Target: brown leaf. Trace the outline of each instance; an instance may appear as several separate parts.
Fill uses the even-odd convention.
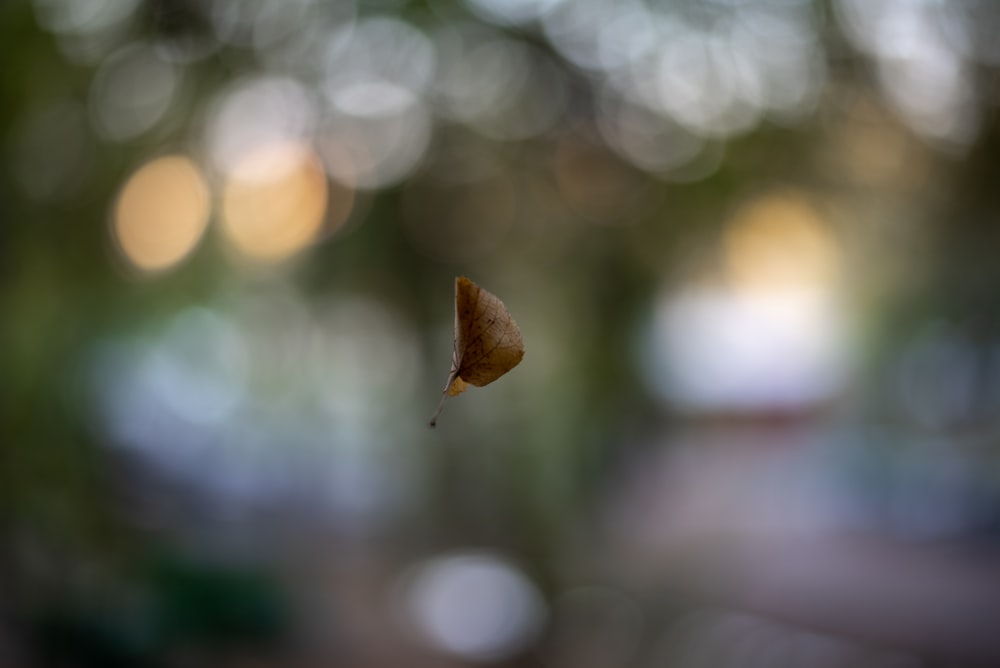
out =
[[[429,424],[434,426],[447,398],[462,393],[470,384],[479,387],[489,384],[515,367],[521,360],[524,354],[523,343],[519,329],[500,299],[491,293],[481,288],[468,278],[458,277],[455,284],[456,295],[454,337],[452,364],[441,401]]]

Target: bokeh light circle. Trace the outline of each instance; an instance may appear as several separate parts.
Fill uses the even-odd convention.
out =
[[[425,642],[439,650],[471,660],[501,660],[525,649],[538,635],[548,613],[540,594],[526,576],[506,559],[490,553],[465,553],[429,560],[411,573],[403,588],[404,615]]]
[[[169,62],[163,60],[153,48],[141,43],[131,45],[121,49],[105,60],[96,72],[90,93],[90,114],[96,130],[103,138],[114,141],[123,141],[135,138],[151,130],[164,119],[175,97],[181,81],[180,71]]]
[[[210,214],[210,201],[209,190],[199,169],[186,157],[174,155],[155,159],[142,166],[128,178],[118,197],[113,213],[112,232],[119,249],[131,264],[144,271],[160,271],[177,264],[193,250],[204,233]]]
[[[315,239],[321,230],[327,209],[329,193],[323,166],[311,148],[300,143],[281,142],[261,147],[247,153],[235,166],[224,185],[222,196],[222,227],[227,238],[238,251],[251,259],[263,261],[282,260],[303,249]]]

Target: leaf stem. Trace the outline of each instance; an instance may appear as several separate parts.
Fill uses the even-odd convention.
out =
[[[436,427],[437,419],[441,413],[445,404],[446,400],[448,399],[449,395],[447,388],[446,388],[442,395],[440,402],[437,407],[429,422],[429,426],[433,428]]]

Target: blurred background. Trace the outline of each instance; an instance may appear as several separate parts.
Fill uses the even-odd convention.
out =
[[[1000,666],[1000,5],[989,0],[8,0],[0,5],[0,658],[2,666],[360,666],[526,666],[550,668]],[[450,401],[435,431],[426,427],[450,367],[454,276],[467,275],[502,298],[522,330],[527,356],[507,377]]]

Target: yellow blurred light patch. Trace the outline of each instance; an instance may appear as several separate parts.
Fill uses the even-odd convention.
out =
[[[231,244],[245,256],[258,261],[280,261],[305,248],[317,238],[327,213],[330,196],[325,172],[319,159],[309,147],[295,142],[282,142],[267,145],[249,152],[239,160],[227,177],[222,194],[222,227]],[[345,221],[353,201],[353,191],[339,191],[332,223],[338,226]]]
[[[152,160],[133,173],[126,182],[117,199],[112,222],[112,231],[119,248],[130,263],[144,271],[162,271],[177,264],[193,250],[204,233],[210,214],[209,190],[199,169],[187,158],[180,156],[166,156]]]
[[[773,194],[751,202],[740,209],[726,227],[723,234],[723,260],[726,277],[738,286],[747,288],[832,287],[841,271],[841,249],[825,223],[811,205],[803,197],[793,194]]]

